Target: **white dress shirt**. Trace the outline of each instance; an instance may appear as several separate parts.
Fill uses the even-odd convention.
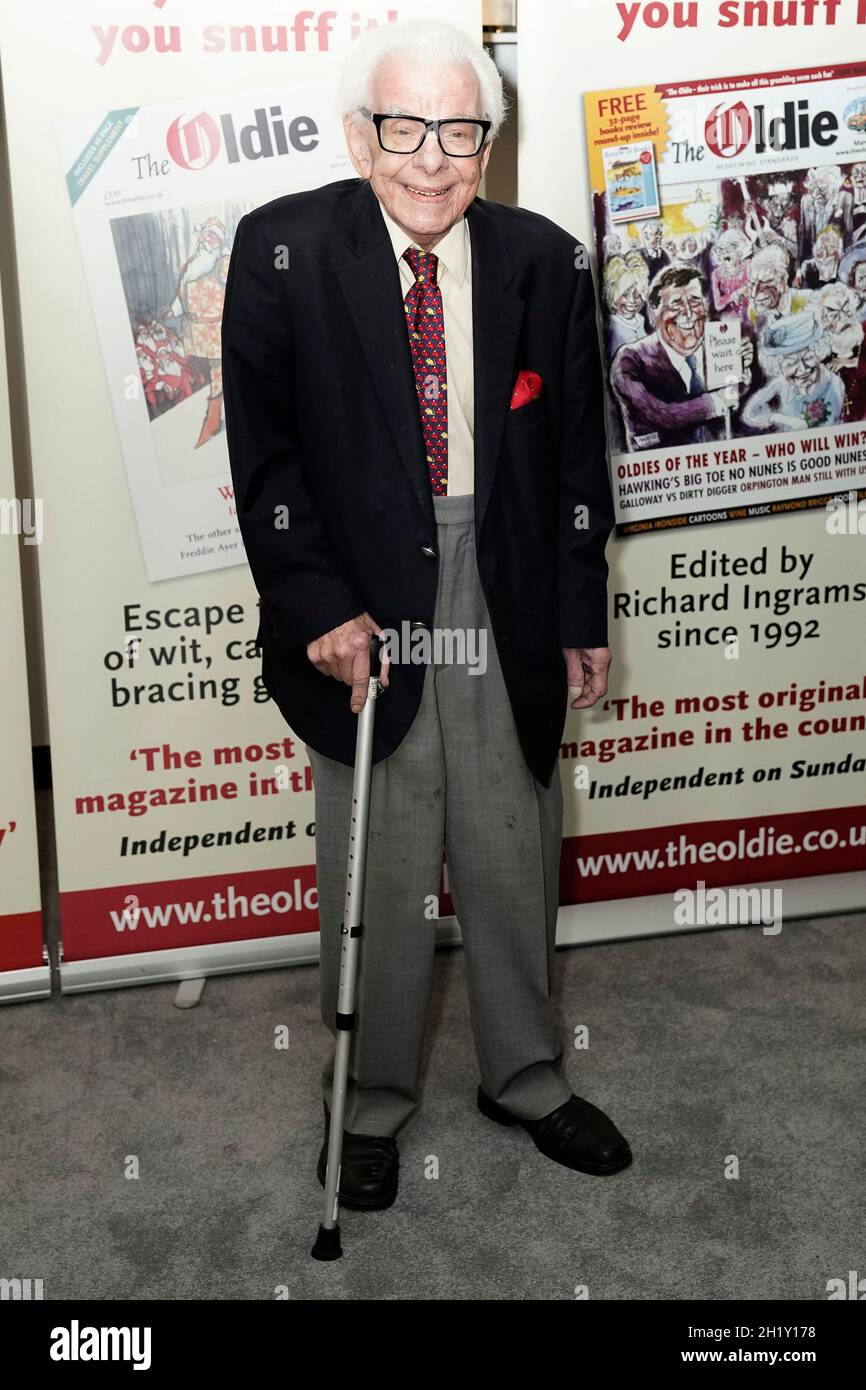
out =
[[[686,356],[676,351],[658,334],[659,339],[669,359],[681,377],[687,390],[691,390],[693,371]],[[716,416],[725,415],[725,397],[717,391],[706,392],[711,398]],[[693,355],[705,381],[705,351],[702,343]]]
[[[685,355],[678,352],[659,334],[659,339],[670,361],[682,379],[687,390],[691,389],[693,370]],[[695,355],[699,366],[701,365],[702,347],[699,347]]]
[[[432,249],[438,259],[437,280],[442,297],[447,374],[446,389],[448,424],[448,465],[447,496],[464,495],[474,492],[474,372],[472,303],[471,241],[466,219],[462,216]],[[403,254],[408,247],[417,245],[390,216],[379,199],[379,205],[390,236],[401,279],[404,300],[415,281],[411,269]]]

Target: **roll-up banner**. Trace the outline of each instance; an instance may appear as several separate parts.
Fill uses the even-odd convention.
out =
[[[0,1002],[17,1002],[50,994],[50,971],[44,955],[32,759],[19,558],[19,544],[36,545],[43,539],[43,514],[40,499],[17,493],[13,472],[4,333],[0,332],[0,596],[0,645],[4,672],[0,684],[0,919]],[[0,327],[4,321],[0,299]]]
[[[866,74],[862,62],[866,4],[634,3],[552,1],[520,6],[520,202],[566,225],[590,251],[597,280],[617,532],[609,546],[612,667],[609,697],[589,713],[568,715],[561,768],[566,796],[561,902],[560,941],[757,921],[774,933],[786,918],[866,905],[866,563],[866,352]]]
[[[254,0],[242,7],[178,0],[100,4],[35,1],[4,9],[0,28],[34,471],[45,508],[45,542],[40,554],[58,854],[64,990],[84,989],[316,959],[318,948],[312,779],[305,752],[260,684],[256,598],[237,528],[225,440],[219,354],[223,289],[235,227],[245,211],[281,195],[353,176],[335,106],[337,75],[353,39],[367,26],[430,13],[426,4],[341,4],[313,11]],[[436,14],[480,37],[480,2],[440,0]]]

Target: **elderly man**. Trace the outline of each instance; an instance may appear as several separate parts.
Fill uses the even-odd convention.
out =
[[[754,253],[749,264],[749,305],[748,320],[756,337],[767,324],[808,307],[811,292],[803,289],[792,289],[789,280],[789,259],[782,246],[770,245]]]
[[[824,332],[827,352],[823,359],[832,370],[856,367],[864,339],[864,329],[858,314],[858,299],[855,291],[844,284],[835,282],[825,286],[813,296],[812,309],[818,311]]]
[[[854,291],[857,301],[857,315],[861,322],[866,321],[866,241],[858,246],[854,247],[844,258],[839,269],[839,278],[840,282]]]
[[[763,249],[769,246],[780,247],[792,261],[796,260],[798,252],[798,224],[793,215],[794,199],[793,184],[790,180],[776,179],[770,181],[762,209],[751,200],[746,179],[739,180],[743,194],[745,206],[745,232],[754,241],[756,248]]]
[[[800,209],[798,260],[801,264],[813,258],[817,236],[829,225],[838,231],[843,248],[847,250],[851,246],[853,235],[853,193],[847,190],[841,168],[836,165],[825,165],[812,168],[808,171],[804,184],[806,190],[801,200]]]
[[[650,220],[641,224],[641,242],[640,253],[646,261],[648,277],[652,281],[661,270],[671,263],[671,255],[665,244],[665,231],[663,223],[657,220]]]
[[[843,256],[843,245],[841,233],[833,225],[824,229],[815,240],[813,256],[801,264],[795,278],[795,283],[808,290],[813,291],[836,280]]]
[[[403,648],[389,652],[376,719],[364,927],[339,1200],[359,1210],[387,1207],[397,1193],[397,1133],[418,1107],[426,1008],[430,991],[443,849],[465,949],[471,1018],[480,1074],[478,1109],[503,1125],[522,1125],[545,1156],[583,1173],[613,1174],[632,1160],[628,1144],[602,1111],[571,1093],[551,1003],[562,810],[558,757],[567,705],[585,710],[605,693],[608,667],[605,545],[612,525],[592,280],[581,245],[542,216],[476,196],[504,112],[501,82],[489,56],[463,33],[440,23],[401,22],[371,31],[353,45],[340,94],[345,133],[357,177],[273,201],[241,219],[233,249],[223,330],[227,428],[239,521],[261,605],[264,682],[310,756],[315,782],[323,1018],[334,1034],[357,716],[366,698],[372,632],[425,634],[441,656],[443,633],[487,640],[484,667],[444,658],[417,664]],[[321,1076],[327,1136],[333,1053]],[[289,247],[291,270],[275,270],[275,248]]]
[[[769,245],[753,253],[749,266],[749,306],[743,326],[756,346],[765,327],[785,317],[801,312],[809,307],[813,292],[803,288],[792,288],[789,283],[789,257],[781,245]],[[754,385],[758,387],[767,383],[763,362],[760,357],[756,360],[754,372]]]
[[[860,317],[858,297],[855,289],[845,284],[835,283],[826,286],[814,296],[815,306],[819,312],[824,336],[818,346],[825,366],[832,372],[837,373],[844,389],[845,403],[844,420],[859,421],[866,418],[866,355],[863,350],[864,338],[864,325]]]

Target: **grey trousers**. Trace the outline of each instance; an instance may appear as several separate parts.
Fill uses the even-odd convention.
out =
[[[444,646],[427,666],[420,709],[408,733],[392,755],[373,767],[364,921],[345,1123],[350,1133],[394,1135],[420,1105],[420,1071],[433,962],[441,857],[445,848],[449,888],[463,936],[471,1022],[482,1087],[491,1098],[521,1118],[540,1118],[567,1100],[571,1091],[563,1073],[563,1048],[551,1005],[562,817],[561,783],[557,771],[548,790],[534,778],[520,749],[476,564],[473,499],[471,495],[433,498],[440,560],[434,629],[473,633],[477,674]],[[317,872],[321,936],[321,1015],[334,1036],[351,807],[353,769],[308,749],[315,786]],[[322,1095],[330,1105],[334,1050],[322,1073]],[[400,665],[392,664],[390,680],[400,680]]]

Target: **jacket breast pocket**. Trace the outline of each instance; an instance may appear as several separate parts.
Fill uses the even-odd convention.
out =
[[[509,409],[504,431],[506,436],[510,437],[532,427],[547,418],[547,393],[543,393],[516,409]]]

